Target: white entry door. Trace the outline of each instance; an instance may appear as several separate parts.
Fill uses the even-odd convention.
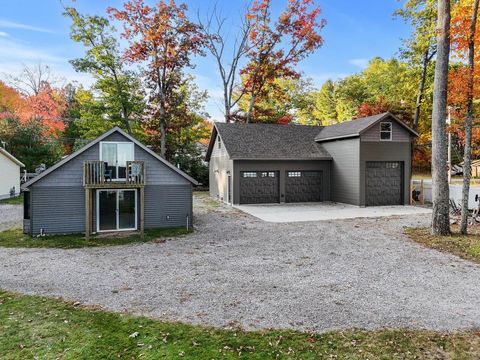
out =
[[[137,190],[98,190],[96,199],[97,229],[98,232],[108,231],[112,231],[137,230]]]

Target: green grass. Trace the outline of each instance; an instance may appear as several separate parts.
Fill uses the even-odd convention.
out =
[[[22,205],[23,203],[23,193],[18,196],[14,197],[12,197],[0,200],[0,204],[18,205]]]
[[[162,238],[183,235],[192,231],[185,228],[167,228],[146,230],[143,239],[139,233],[93,236],[87,241],[83,234],[59,235],[54,235],[42,237],[33,237],[23,234],[21,228],[14,228],[0,232],[0,247],[21,248],[61,248],[65,249],[72,248],[92,247],[120,245],[139,242],[147,242],[155,240],[161,240]]]
[[[468,260],[480,263],[480,231],[477,227],[469,228],[470,235],[460,235],[458,232],[458,226],[452,226],[453,233],[449,236],[440,236],[432,235],[429,228],[407,228],[405,231],[408,236],[413,240],[423,245],[443,252],[447,252]]]
[[[158,359],[332,359],[478,359],[480,355],[480,332],[470,331],[449,333],[415,330],[390,330],[368,331],[356,330],[318,334],[303,333],[294,331],[268,331],[246,332],[239,330],[224,330],[155,320],[123,314],[106,312],[93,308],[84,307],[54,299],[21,295],[0,290],[0,353],[3,359]]]

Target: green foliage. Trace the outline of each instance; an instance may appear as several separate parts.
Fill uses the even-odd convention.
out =
[[[30,119],[23,124],[17,117],[9,116],[4,118],[0,118],[0,139],[7,143],[7,150],[24,163],[26,170],[32,172],[39,164],[43,163],[50,166],[60,159],[63,154],[63,150],[59,141],[51,136],[46,136],[47,128],[40,122],[34,119]]]
[[[145,105],[138,75],[130,70],[126,70],[125,63],[121,55],[117,41],[113,34],[114,29],[110,25],[108,19],[98,16],[81,15],[75,8],[70,7],[65,9],[65,15],[72,19],[71,32],[71,39],[82,44],[86,47],[85,55],[81,58],[70,61],[76,71],[90,73],[97,79],[93,87],[98,96],[98,101],[102,109],[101,113],[97,108],[94,124],[100,121],[99,116],[116,125],[123,127],[127,132],[131,133],[133,128],[139,121]],[[93,123],[91,128],[95,128]]]
[[[338,116],[336,106],[337,100],[336,102],[335,85],[332,80],[327,80],[322,86],[319,91],[313,92],[311,95],[313,98],[314,103],[313,114],[316,119],[318,119],[320,124],[324,125],[328,125],[337,122]]]
[[[0,204],[17,205],[22,205],[23,203],[23,192],[21,195],[0,200]]]
[[[328,358],[349,359],[424,359],[432,358],[465,359],[478,359],[480,355],[479,337],[475,331],[465,331],[454,333],[442,333],[433,331],[404,329],[392,330],[385,329],[373,331],[359,330],[335,331],[319,334],[285,330],[245,331],[239,329],[227,330],[170,322],[165,322],[126,314],[106,312],[92,307],[85,307],[69,302],[37,296],[22,295],[0,290],[0,353],[5,360],[38,358],[47,359],[111,359],[115,358],[136,359],[193,359],[197,360],[218,359],[324,359]],[[113,291],[126,291],[121,289]]]
[[[149,229],[145,230],[145,235],[142,237],[139,233],[101,236],[97,235],[92,237],[88,240],[81,234],[59,235],[50,235],[43,237],[32,237],[22,233],[22,229],[17,228],[5,230],[0,232],[0,247],[15,248],[60,248],[65,249],[89,247],[112,246],[129,244],[131,243],[146,242],[167,237],[178,236],[190,233],[192,231],[185,228],[167,228]]]

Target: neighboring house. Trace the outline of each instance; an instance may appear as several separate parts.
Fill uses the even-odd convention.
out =
[[[294,125],[215,123],[206,157],[209,162],[210,190],[211,196],[230,204],[276,203],[333,201],[361,206],[405,204],[409,204],[409,186],[411,170],[411,141],[418,134],[401,122],[389,112],[373,116],[324,127]]]
[[[85,232],[86,234],[111,231],[138,230],[142,231],[146,228],[175,227],[190,227],[192,223],[192,185],[198,184],[195,180],[162,158],[130,135],[115,127],[26,183],[23,187],[25,191],[24,210],[24,232],[34,235],[41,234],[78,233]]]
[[[0,199],[8,198],[13,195],[14,196],[19,195],[20,191],[20,175],[21,177],[20,169],[26,166],[11,154],[2,147],[0,145]]]

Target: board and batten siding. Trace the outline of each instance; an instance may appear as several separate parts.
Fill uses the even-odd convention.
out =
[[[407,130],[395,120],[386,118],[388,119],[380,121],[375,124],[368,130],[361,134],[361,141],[365,141],[386,142],[380,139],[380,122],[392,122],[392,140],[388,140],[386,141],[403,142],[410,142],[411,140],[410,136],[410,132]]]
[[[365,182],[366,162],[373,161],[402,162],[404,171],[403,178],[403,190],[404,204],[409,204],[410,179],[411,165],[411,142],[396,141],[382,141],[380,142],[361,142],[360,153],[360,186],[361,192],[360,205],[365,207],[365,195],[366,191],[365,186]]]
[[[85,231],[85,190],[83,186],[83,162],[87,160],[100,160],[100,143],[93,146],[30,186],[31,196],[31,228],[33,236],[39,233],[41,228],[47,234],[80,233]],[[146,174],[145,195],[145,228],[158,227],[186,226],[187,215],[192,222],[192,186],[189,181],[140,147],[135,144],[134,151],[134,160],[145,161]],[[130,141],[119,133],[113,133],[102,141]],[[96,230],[96,210],[94,206],[93,211],[94,222],[91,229]],[[160,221],[169,216],[171,221]],[[93,194],[94,200],[96,196],[94,189]]]
[[[332,175],[332,188],[331,193],[332,201],[336,202],[345,203],[356,205],[360,205],[360,181],[359,177],[360,171],[360,138],[352,138],[326,142],[323,142],[322,145],[333,158],[331,171]]]
[[[16,196],[20,193],[20,169],[19,165],[14,162],[10,159],[1,153],[0,154],[0,199],[6,198],[10,197],[10,188],[15,187]]]
[[[209,165],[209,188],[210,196],[221,201],[228,202],[228,171],[231,175],[232,186],[233,188],[233,162],[229,157],[229,156],[222,141],[220,148],[217,142],[222,139],[217,134],[212,150]]]

